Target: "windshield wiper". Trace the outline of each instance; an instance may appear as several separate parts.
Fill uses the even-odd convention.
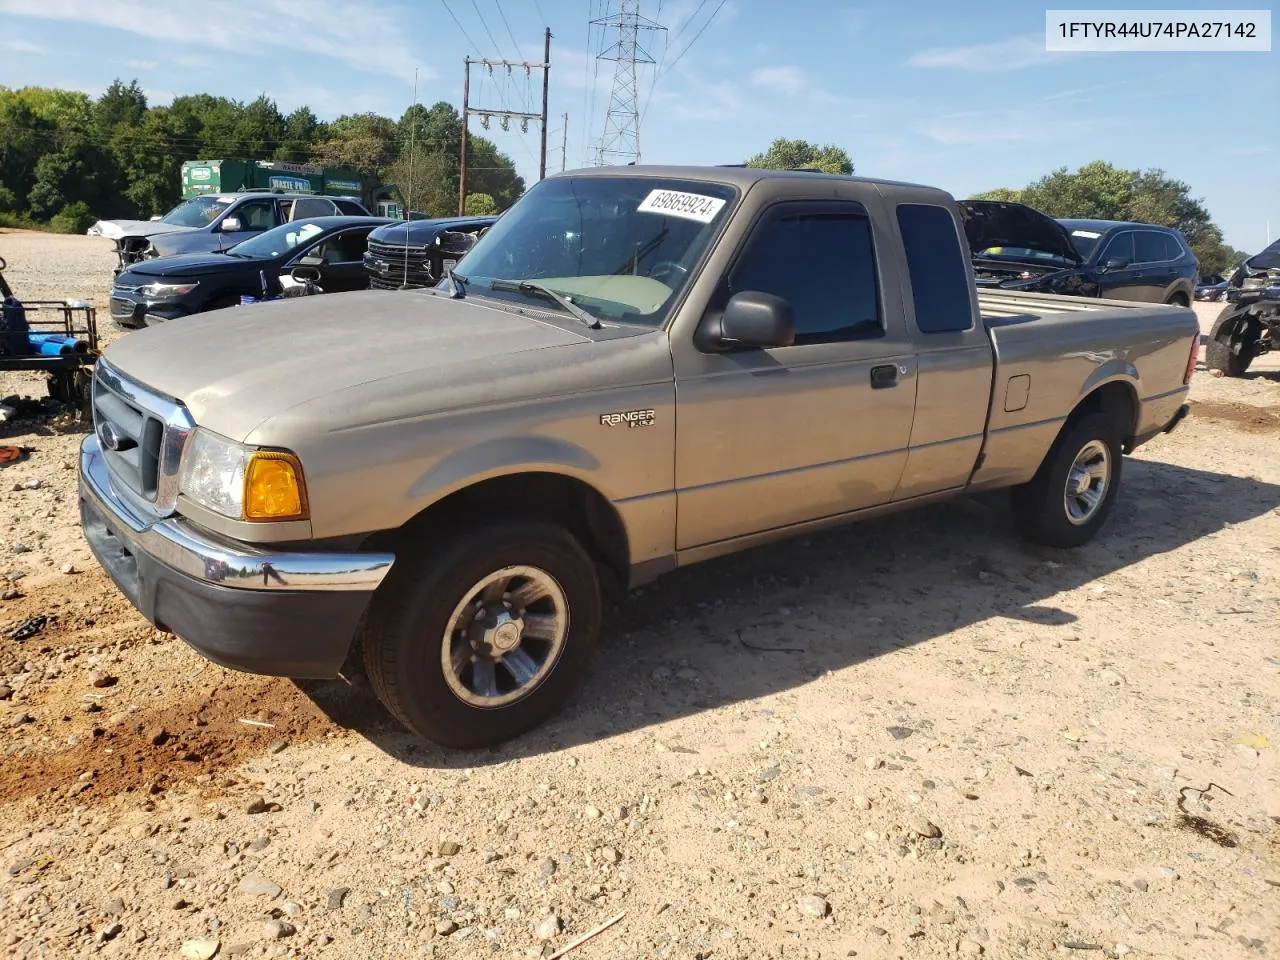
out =
[[[495,280],[490,284],[493,290],[511,290],[539,295],[552,300],[569,313],[592,329],[599,329],[602,325],[597,318],[576,304],[567,296],[549,287],[535,281],[515,281]]]

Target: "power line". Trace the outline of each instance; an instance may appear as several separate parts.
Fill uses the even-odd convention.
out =
[[[691,15],[682,22],[671,39],[671,44],[675,44],[683,34],[690,24],[698,17],[709,0],[701,0]]]
[[[673,62],[656,77],[654,82],[674,68],[710,25],[728,0],[720,0],[720,2],[710,16],[690,42],[680,53]]]
[[[524,60],[525,58],[520,47],[519,43],[516,39],[503,9],[502,9],[500,0],[495,0],[495,4],[508,34],[515,48],[517,55],[517,59]]]
[[[481,22],[482,26],[489,38],[500,58],[502,57],[502,52],[497,42],[489,28],[485,19],[478,6],[477,0],[471,0],[472,6]]]
[[[545,27],[549,26],[549,21],[546,17],[541,8],[538,0],[534,0],[534,5],[540,19]]]
[[[448,0],[441,0],[446,10],[476,54],[479,55],[480,51],[479,47],[471,37],[456,15],[449,6]]]

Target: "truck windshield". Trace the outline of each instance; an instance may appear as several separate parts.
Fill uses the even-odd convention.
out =
[[[176,207],[163,217],[161,222],[173,225],[187,227],[200,227],[207,226],[231,205],[232,201],[210,196],[204,196],[192,199]]]
[[[677,294],[685,286],[705,249],[728,215],[737,190],[725,184],[628,176],[553,177],[537,184],[490,228],[455,268],[469,294],[538,302],[543,308],[556,309],[536,288],[519,286],[527,280],[554,291],[599,320],[661,326]]]

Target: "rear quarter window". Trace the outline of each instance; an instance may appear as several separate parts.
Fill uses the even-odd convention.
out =
[[[897,208],[897,218],[907,262],[917,327],[925,334],[967,331],[973,327],[969,278],[965,255],[961,248],[957,226],[951,211],[944,207],[930,204],[900,204]]]

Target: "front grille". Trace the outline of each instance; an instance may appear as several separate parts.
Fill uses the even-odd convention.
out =
[[[109,301],[109,309],[111,317],[122,319],[133,319],[136,303],[133,301],[113,296]]]
[[[423,245],[413,245],[391,244],[370,240],[367,245],[368,253],[378,259],[399,261],[403,263],[406,257],[411,261],[424,262],[428,258],[427,247]]]
[[[133,382],[100,359],[96,366],[92,392],[94,428],[114,487],[133,501],[159,515],[169,515],[176,506],[179,468],[183,449],[194,425],[184,406]]]

